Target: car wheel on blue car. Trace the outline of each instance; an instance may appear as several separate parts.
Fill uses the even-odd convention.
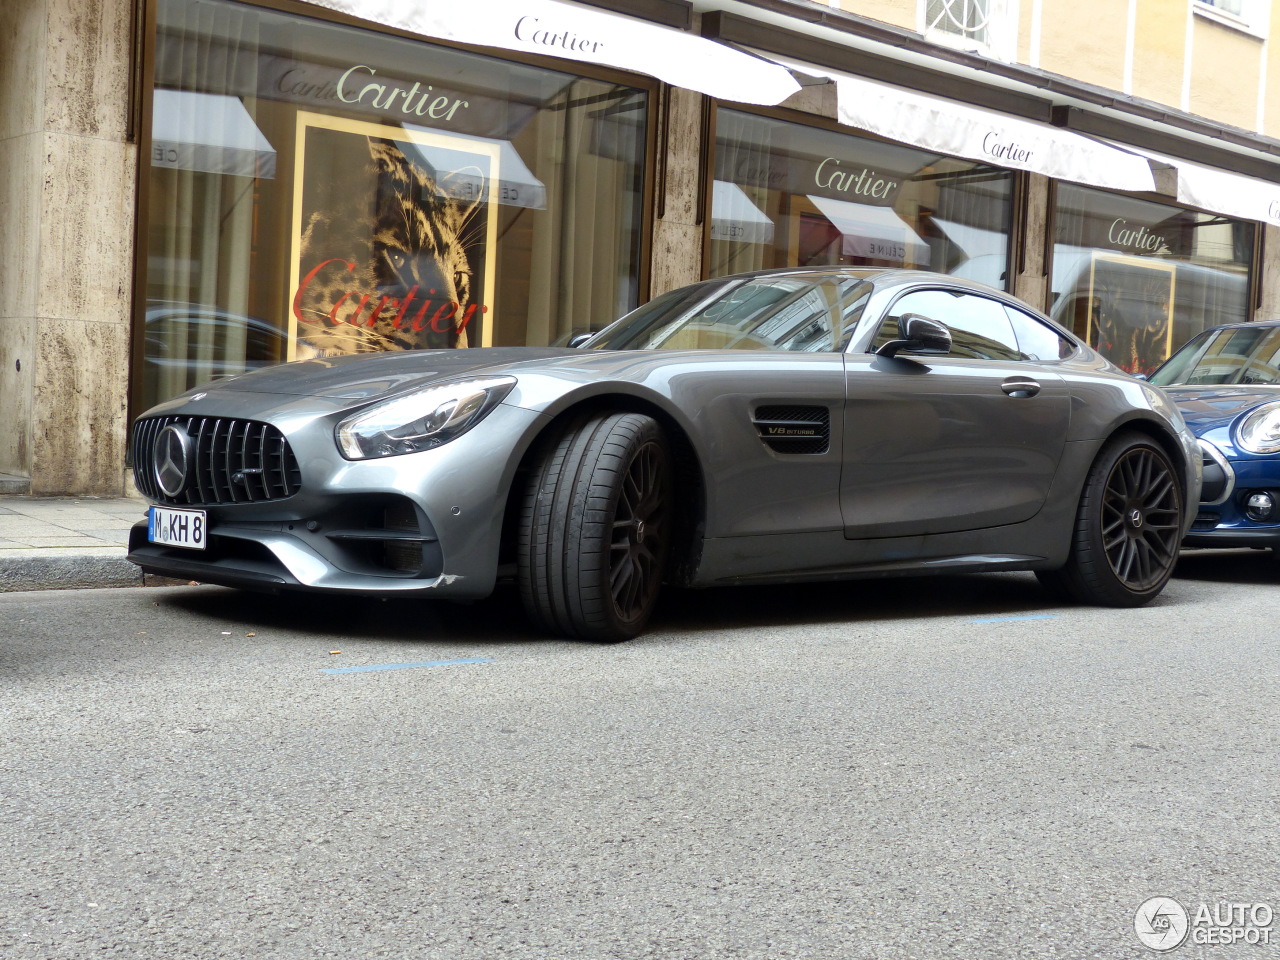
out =
[[[1183,500],[1175,469],[1163,448],[1145,436],[1128,432],[1111,440],[1093,464],[1082,493],[1068,563],[1060,570],[1040,572],[1040,579],[1057,592],[1062,592],[1082,602],[1117,607],[1142,606],[1162,591],[1176,564],[1182,532]]]
[[[670,451],[660,426],[652,417],[631,413],[597,414],[571,422],[538,456],[525,496],[519,529],[518,584],[526,614],[539,629],[599,642],[616,642],[632,638],[644,628],[654,608],[663,577],[670,540],[672,475]]]

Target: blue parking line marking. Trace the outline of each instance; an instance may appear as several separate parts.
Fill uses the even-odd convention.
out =
[[[455,665],[494,662],[491,658],[479,658],[470,658],[419,662],[370,665],[323,669],[319,672],[329,674],[346,674],[366,672]]]
[[[970,623],[988,623],[1037,620],[1054,619],[1058,616],[1044,614],[1042,615],[1031,615],[999,617],[979,618],[969,620]]]

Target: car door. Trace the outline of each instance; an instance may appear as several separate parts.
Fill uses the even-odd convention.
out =
[[[703,306],[663,339],[665,345],[699,349],[684,361],[689,374],[671,377],[671,394],[695,424],[707,475],[716,479],[708,493],[706,531],[709,538],[739,538],[768,535],[839,531],[842,525],[839,501],[845,395],[844,332],[854,328],[861,303],[850,299],[850,289],[869,285],[834,275],[759,276]]]
[[[952,331],[953,343],[949,355],[914,355],[904,350],[893,358],[860,353],[846,355],[846,408],[841,510],[847,539],[939,534],[1022,522],[1035,515],[1045,501],[1062,452],[1070,416],[1070,398],[1064,379],[1020,348],[1009,311],[1001,301],[966,291],[939,288],[909,290],[889,305],[870,350],[898,336],[898,318],[911,312],[942,322]],[[1057,338],[1056,331],[1028,316],[1021,316],[1047,331],[1045,339]]]

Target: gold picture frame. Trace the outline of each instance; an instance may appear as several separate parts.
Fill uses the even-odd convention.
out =
[[[412,126],[398,127],[302,111],[297,116],[288,316],[288,360],[396,350],[491,346],[496,319],[493,313],[499,206],[489,194],[491,186],[500,182],[500,149],[497,143]]]
[[[1177,265],[1167,261],[1095,250],[1090,263],[1086,338],[1087,342],[1115,364],[1130,373],[1150,373],[1171,354],[1173,346],[1173,326]]]

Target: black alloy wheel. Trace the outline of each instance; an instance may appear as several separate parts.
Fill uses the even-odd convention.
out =
[[[651,617],[663,579],[671,536],[672,464],[668,445],[659,423],[639,413],[593,414],[572,423],[537,455],[521,512],[518,549],[518,578],[524,611],[538,628],[596,642],[618,642],[638,635]]]
[[[1039,573],[1043,582],[1083,602],[1118,607],[1143,605],[1160,593],[1172,574],[1178,557],[1183,511],[1183,495],[1174,466],[1162,448],[1142,434],[1124,434],[1107,445],[1092,466],[1081,497],[1069,559],[1061,570]]]

